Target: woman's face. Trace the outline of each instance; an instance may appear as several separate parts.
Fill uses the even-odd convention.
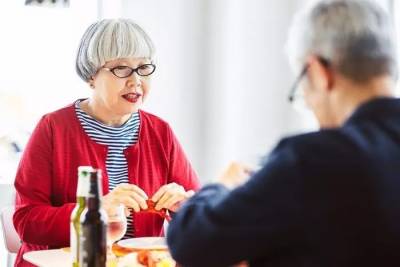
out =
[[[133,69],[145,64],[149,64],[151,60],[144,58],[122,58],[107,62],[96,74],[90,82],[94,91],[92,98],[96,106],[115,116],[122,116],[129,115],[137,111],[142,105],[148,94],[150,87],[150,76],[140,76],[134,71],[129,77],[123,78],[118,77],[109,70],[121,66],[127,66]]]

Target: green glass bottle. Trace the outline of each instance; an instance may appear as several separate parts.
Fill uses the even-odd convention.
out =
[[[76,204],[71,214],[70,221],[70,242],[72,261],[72,267],[79,267],[79,249],[80,227],[80,218],[82,213],[86,206],[86,198],[89,192],[89,184],[90,174],[93,168],[89,166],[79,166],[78,169],[78,182],[76,194]]]
[[[89,194],[86,200],[86,207],[82,213],[80,219],[81,223],[79,244],[79,267],[105,267],[106,263],[107,247],[106,248],[107,225],[108,218],[106,213],[101,204],[102,190],[101,169],[94,169],[90,174],[90,179]]]

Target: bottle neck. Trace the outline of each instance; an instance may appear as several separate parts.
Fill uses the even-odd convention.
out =
[[[87,207],[89,211],[98,210],[99,210],[101,206],[101,202],[99,198],[89,197],[87,200]]]
[[[88,210],[96,210],[100,209],[101,205],[101,200],[100,198],[102,194],[102,191],[100,186],[101,184],[101,174],[100,170],[93,170],[93,172],[91,172],[90,178],[90,182],[89,193],[87,197],[87,204]]]

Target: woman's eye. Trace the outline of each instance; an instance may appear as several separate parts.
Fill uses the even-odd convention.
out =
[[[124,70],[125,69],[130,69],[130,67],[126,66],[117,66],[116,69]]]

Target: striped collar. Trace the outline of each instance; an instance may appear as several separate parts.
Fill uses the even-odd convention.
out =
[[[92,138],[103,139],[103,142],[97,142],[100,143],[107,144],[107,139],[113,139],[117,138],[120,140],[125,140],[130,143],[133,139],[137,139],[139,131],[140,119],[139,112],[132,113],[132,115],[123,125],[116,127],[109,126],[102,123],[98,121],[88,114],[83,111],[78,104],[82,101],[78,99],[75,103],[75,112],[82,126],[87,134]]]

